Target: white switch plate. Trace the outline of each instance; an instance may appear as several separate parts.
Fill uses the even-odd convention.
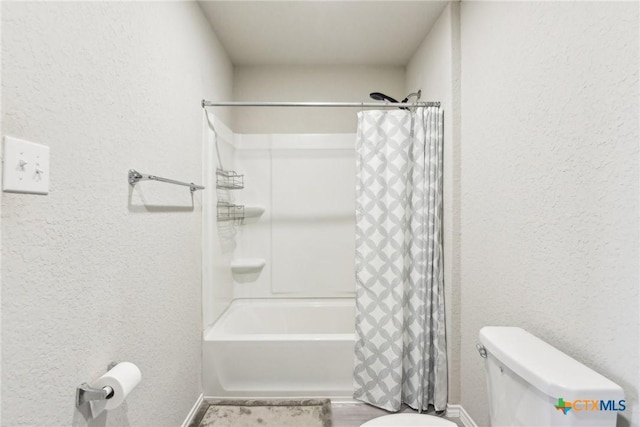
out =
[[[41,194],[46,195],[49,191],[50,174],[49,167],[50,163],[49,158],[49,147],[8,136],[4,136],[4,143],[3,170],[3,191],[8,192],[18,193]]]

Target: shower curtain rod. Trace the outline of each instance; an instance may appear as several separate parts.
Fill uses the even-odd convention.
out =
[[[221,107],[225,106],[230,107],[345,107],[362,108],[366,107],[381,108],[398,108],[403,107],[407,108],[420,107],[439,107],[441,102],[420,102],[412,103],[370,102],[246,102],[242,101],[238,102],[217,102],[202,100],[201,107]]]

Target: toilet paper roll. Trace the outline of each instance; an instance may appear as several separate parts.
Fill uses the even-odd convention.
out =
[[[107,400],[91,401],[91,407],[93,418],[104,410],[114,409],[122,404],[127,396],[141,381],[141,372],[137,366],[130,362],[121,362],[95,381],[91,386],[98,389],[108,386],[113,389],[113,396]]]

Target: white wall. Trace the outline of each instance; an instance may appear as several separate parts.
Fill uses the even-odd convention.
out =
[[[638,379],[638,240],[639,189],[638,162],[638,76],[639,62],[638,29],[638,3],[590,2],[462,2],[461,9],[462,73],[462,308],[461,381],[462,405],[481,426],[489,424],[483,364],[474,347],[480,327],[487,325],[512,325],[524,328],[624,387],[629,408],[618,425],[639,425]]]
[[[353,254],[355,250],[355,134],[241,134],[237,136],[236,164],[245,176],[246,188],[237,192],[237,199],[248,206],[257,205],[265,207],[265,213],[257,220],[247,220],[245,225],[239,226],[236,236],[238,247],[235,253],[237,258],[261,258],[266,260],[266,266],[257,278],[245,281],[245,276],[237,276],[234,296],[238,298],[257,297],[328,297],[353,296],[355,291]]]
[[[355,134],[332,135],[293,135],[289,138],[274,137],[272,153],[272,256],[273,260],[272,281],[272,291],[281,295],[338,296],[355,296],[355,265],[353,257],[355,252]]]
[[[445,8],[421,45],[411,59],[406,68],[406,93],[422,89],[422,101],[440,101],[444,114],[444,129],[443,214],[444,262],[445,270],[444,277],[448,359],[449,369],[449,403],[456,403],[460,401],[459,379],[460,331],[460,264],[459,260],[460,246],[460,101],[459,63],[460,59],[459,32],[459,3],[451,3]]]
[[[202,119],[200,98],[231,98],[233,68],[195,2],[137,3],[54,3],[2,2],[2,129],[7,134],[45,144],[51,148],[51,193],[47,196],[2,194],[2,425],[85,425],[84,418],[74,409],[75,386],[101,376],[110,361],[131,360],[142,369],[143,380],[125,404],[90,425],[180,425],[201,391],[201,191],[192,200],[187,188],[151,182],[141,183],[131,192],[125,177],[129,168],[172,178],[198,181],[202,174]]]
[[[233,293],[236,298],[271,297],[271,272],[273,264],[273,259],[271,255],[272,229],[272,218],[273,212],[271,200],[273,188],[272,184],[271,141],[271,135],[249,135],[235,134],[236,150],[233,157],[239,172],[244,174],[245,188],[237,192],[237,200],[248,208],[259,207],[265,209],[260,217],[247,218],[242,225],[238,226],[236,235],[237,247],[234,254],[237,259],[262,259],[266,262],[264,268],[258,273],[238,275],[234,275],[235,284]]]
[[[369,93],[379,91],[400,100],[405,96],[404,73],[403,67],[339,66],[240,66],[235,68],[234,79],[234,100],[241,101],[358,102],[370,102]],[[238,133],[353,133],[357,130],[355,116],[359,109],[345,108],[271,108],[236,108],[233,112],[233,130]]]
[[[354,192],[355,183],[354,134],[236,134],[217,123],[220,151],[225,168],[231,168],[244,176],[244,188],[207,195],[205,217],[208,211],[213,212],[204,222],[206,239],[204,247],[204,326],[211,325],[233,298],[334,297],[354,296],[354,264],[352,258],[355,243]],[[247,213],[258,206],[265,212],[257,218],[249,216],[241,223],[215,221],[215,205],[217,200],[224,200],[243,205]],[[261,259],[267,263],[259,273],[231,274],[230,262]],[[209,163],[216,162],[215,157],[207,157]]]

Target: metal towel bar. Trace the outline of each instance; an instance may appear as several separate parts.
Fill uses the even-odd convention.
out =
[[[160,177],[153,175],[143,174],[133,169],[128,171],[128,180],[130,185],[133,186],[140,181],[148,180],[152,180],[162,182],[189,187],[191,192],[195,192],[197,190],[203,190],[206,188],[203,186],[197,185],[193,183],[188,183]]]

